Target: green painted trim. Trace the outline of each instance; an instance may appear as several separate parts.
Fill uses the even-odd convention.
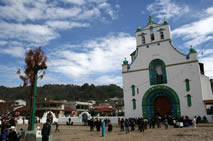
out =
[[[135,87],[136,86],[132,85],[132,96],[135,96]]]
[[[136,100],[134,99],[132,100],[133,106],[133,110],[137,109],[136,108]]]
[[[167,83],[167,79],[166,70],[165,63],[160,59],[155,59],[151,61],[149,65],[149,71],[150,85],[162,84],[166,84]],[[158,81],[157,77],[157,73],[155,69],[156,66],[161,66],[162,70],[162,80],[160,81]]]
[[[169,67],[173,66],[186,64],[198,62],[198,60],[192,60],[194,61],[183,62],[172,64],[166,65],[164,66]],[[142,71],[149,70],[149,68],[145,68],[143,69],[133,70],[129,70],[126,72],[121,72],[124,73],[129,73],[133,72]]]
[[[189,108],[192,104],[191,99],[191,95],[188,94],[187,97],[187,104]]]
[[[185,81],[186,91],[189,91],[190,90],[190,86],[189,79],[186,79]]]
[[[179,118],[181,116],[180,105],[180,101],[178,96],[175,91],[171,88],[167,86],[163,85],[158,85],[153,87],[152,87],[147,90],[142,98],[142,102],[143,118],[148,117],[147,112],[148,112],[147,109],[150,109],[151,114],[153,115],[154,113],[154,99],[160,96],[164,96],[165,95],[166,97],[166,94],[160,93],[153,96],[151,100],[151,101],[152,102],[147,105],[147,103],[146,103],[149,96],[151,94],[157,90],[159,90],[168,91],[173,97],[175,101],[176,102],[171,104],[175,104],[176,109],[176,113]]]

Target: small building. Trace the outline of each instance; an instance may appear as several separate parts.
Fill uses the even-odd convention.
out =
[[[77,114],[78,114],[76,109],[74,109],[71,107],[66,107],[65,105],[64,110],[64,114],[65,116],[69,116],[74,117],[72,116],[77,116]]]
[[[96,106],[92,108],[93,111],[98,114],[102,116],[107,116],[105,115],[109,116],[113,116],[115,114],[116,110],[117,109],[115,109],[110,105],[104,105],[102,106]]]
[[[76,110],[78,114],[82,112],[84,112],[88,111],[88,109],[92,108],[93,104],[94,103],[88,102],[74,101],[69,101],[71,102],[67,102],[65,103],[65,107],[70,107],[75,110]]]
[[[41,118],[46,111],[53,111],[51,112],[55,113],[56,117],[58,117],[59,113],[62,114],[64,114],[64,101],[39,101],[37,102],[36,103],[36,116],[40,117]]]

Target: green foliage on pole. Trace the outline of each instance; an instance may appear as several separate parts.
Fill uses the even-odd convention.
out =
[[[24,82],[24,86],[27,87],[30,83],[30,89],[31,87],[30,94],[30,113],[30,119],[28,127],[29,130],[34,130],[35,111],[36,97],[37,83],[37,79],[41,79],[44,77],[45,73],[44,70],[42,75],[37,76],[38,72],[43,70],[46,69],[47,69],[46,60],[47,62],[47,57],[40,47],[32,50],[31,48],[26,54],[25,59],[25,65],[26,63],[25,69],[24,71],[25,75],[21,75],[21,73],[20,68],[16,73],[20,75],[20,79]]]

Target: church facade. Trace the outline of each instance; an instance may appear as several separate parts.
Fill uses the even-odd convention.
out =
[[[172,44],[172,38],[169,24],[165,21],[161,24],[155,24],[150,16],[149,19],[148,24],[142,29],[138,27],[136,33],[136,50],[131,54],[131,64],[125,59],[122,66],[123,82],[124,99],[125,117],[140,117],[149,118],[157,114],[162,116],[167,115],[171,115],[175,117],[185,116],[186,115],[191,118],[195,116],[207,116],[205,101],[213,101],[213,96],[209,79],[208,77],[204,75],[203,64],[198,61],[196,49],[190,48],[188,54],[184,54],[178,51]]]

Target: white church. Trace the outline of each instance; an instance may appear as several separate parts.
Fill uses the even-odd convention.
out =
[[[212,109],[213,99],[213,94],[211,88],[210,82],[208,77],[204,75],[204,67],[202,63],[199,63],[196,50],[190,47],[188,54],[184,54],[178,51],[172,44],[172,39],[170,27],[166,20],[161,24],[157,24],[153,22],[152,17],[149,17],[148,25],[143,28],[138,27],[136,33],[136,50],[130,54],[131,58],[131,64],[125,59],[122,66],[124,99],[125,117],[140,117],[149,118],[157,114],[162,116],[167,115],[171,115],[175,117],[179,117],[187,115],[191,118],[195,116],[206,116],[209,121],[213,122],[213,116],[207,114],[207,107],[210,105]]]

